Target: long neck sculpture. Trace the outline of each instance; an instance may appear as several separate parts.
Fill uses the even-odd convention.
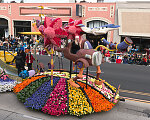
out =
[[[109,42],[104,38],[100,39],[102,40],[104,44],[106,44],[110,46],[110,48],[114,49],[123,50],[121,49],[126,49],[129,45],[133,44],[133,42],[129,37],[125,37],[124,41],[118,44],[116,44]]]

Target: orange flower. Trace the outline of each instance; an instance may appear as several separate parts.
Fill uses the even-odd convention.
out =
[[[95,112],[107,111],[111,110],[114,105],[114,104],[110,102],[101,94],[95,90],[93,89],[89,86],[88,85],[86,90],[86,84],[81,82],[78,82],[81,87],[83,88],[90,100],[92,105]]]
[[[18,93],[19,92],[32,82],[40,78],[45,77],[45,75],[41,75],[43,76],[38,76],[32,77],[27,79],[21,83],[16,85],[13,89],[14,94],[15,93]]]

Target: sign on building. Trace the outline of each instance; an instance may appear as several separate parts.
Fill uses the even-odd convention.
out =
[[[0,6],[0,10],[6,10],[6,6]]]
[[[107,7],[88,7],[88,11],[107,11]]]

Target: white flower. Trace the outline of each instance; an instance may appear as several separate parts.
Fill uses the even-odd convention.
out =
[[[15,87],[17,83],[17,81],[8,81],[10,82],[1,81],[0,84],[0,92],[2,92],[11,91],[13,87]]]

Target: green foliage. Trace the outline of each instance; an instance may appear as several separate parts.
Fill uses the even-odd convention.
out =
[[[22,90],[17,94],[17,98],[22,102],[24,103],[26,99],[32,95],[43,83],[51,79],[49,78],[51,77],[44,77],[46,78],[42,78],[38,79],[35,81],[31,83]]]

